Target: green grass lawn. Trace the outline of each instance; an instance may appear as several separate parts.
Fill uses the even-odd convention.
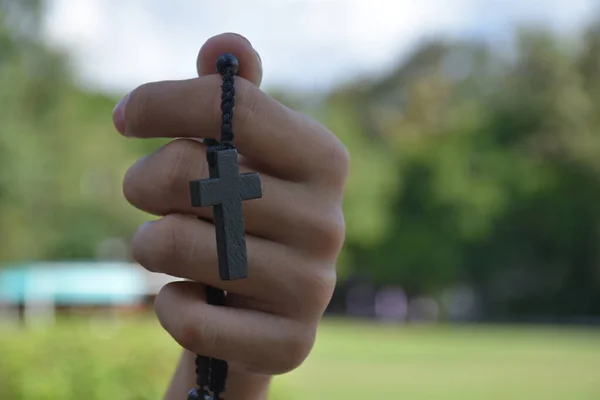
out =
[[[435,326],[388,326],[344,321],[328,320],[322,324],[314,351],[302,368],[275,380],[273,400],[434,399],[534,400],[539,399],[600,399],[600,330],[537,327]],[[0,400],[143,400],[160,399],[172,372],[179,350],[154,320],[125,319],[118,322],[77,320],[65,321],[50,329],[21,330],[0,328]]]
[[[279,382],[290,394],[289,399],[439,399],[529,399],[600,399],[600,331],[563,329],[465,326],[461,327],[395,327],[331,321],[322,326],[316,347],[306,364],[292,374],[280,378]]]

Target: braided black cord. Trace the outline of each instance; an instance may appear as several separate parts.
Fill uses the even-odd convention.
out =
[[[223,78],[221,101],[222,120],[221,129],[221,138],[220,142],[213,139],[205,139],[204,143],[208,145],[207,154],[207,161],[210,165],[214,165],[214,157],[215,151],[227,148],[234,148],[233,143],[234,136],[233,129],[233,115],[235,103],[235,78],[238,68],[237,58],[226,53],[217,60],[217,69]],[[220,396],[225,390],[228,371],[228,365],[226,361],[205,356],[196,355],[196,380],[200,393],[209,398],[209,392],[213,393],[212,400],[221,400]],[[224,291],[213,287],[207,286],[207,303],[211,305],[226,306],[226,295]]]
[[[221,106],[222,115],[221,136],[221,144],[226,145],[231,144],[234,138],[233,127],[233,112],[235,104],[235,93],[234,76],[236,72],[233,66],[225,67],[222,75],[223,81],[222,85]]]
[[[226,361],[213,358],[210,358],[210,364],[211,362],[208,382],[209,380],[208,389],[213,392],[216,398],[225,390],[225,386],[228,369],[228,365]],[[207,289],[207,300],[208,304],[219,306],[226,306],[226,295],[224,291],[210,286]]]

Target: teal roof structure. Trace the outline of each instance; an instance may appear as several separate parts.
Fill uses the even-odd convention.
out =
[[[21,304],[27,302],[51,302],[58,305],[125,305],[138,303],[144,296],[146,291],[146,281],[140,267],[136,268],[134,264],[114,262],[48,262],[25,264],[0,269],[0,302],[11,304]]]

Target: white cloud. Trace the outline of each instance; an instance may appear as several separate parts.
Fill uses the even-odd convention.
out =
[[[498,35],[508,30],[514,23],[527,19],[535,19],[562,27],[572,27],[591,14],[594,0],[548,0],[544,1],[488,0],[426,0],[414,1],[392,0],[232,0],[225,2],[190,0],[52,0],[46,22],[49,40],[72,49],[83,80],[90,85],[112,91],[126,91],[146,81],[187,78],[195,75],[195,58],[202,43],[212,35],[229,31],[241,33],[248,37],[261,54],[265,69],[265,84],[304,88],[322,88],[365,71],[376,71],[389,65],[425,35],[442,34],[454,36],[472,33]]]

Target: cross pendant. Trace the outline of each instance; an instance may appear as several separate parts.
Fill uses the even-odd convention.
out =
[[[242,201],[261,198],[262,194],[260,177],[258,173],[239,174],[238,155],[236,148],[214,149],[208,154],[209,164],[209,179],[190,181],[192,206],[198,207],[213,206],[213,210],[219,269],[221,280],[232,280],[247,278],[247,256],[245,238],[245,229],[243,215]]]

